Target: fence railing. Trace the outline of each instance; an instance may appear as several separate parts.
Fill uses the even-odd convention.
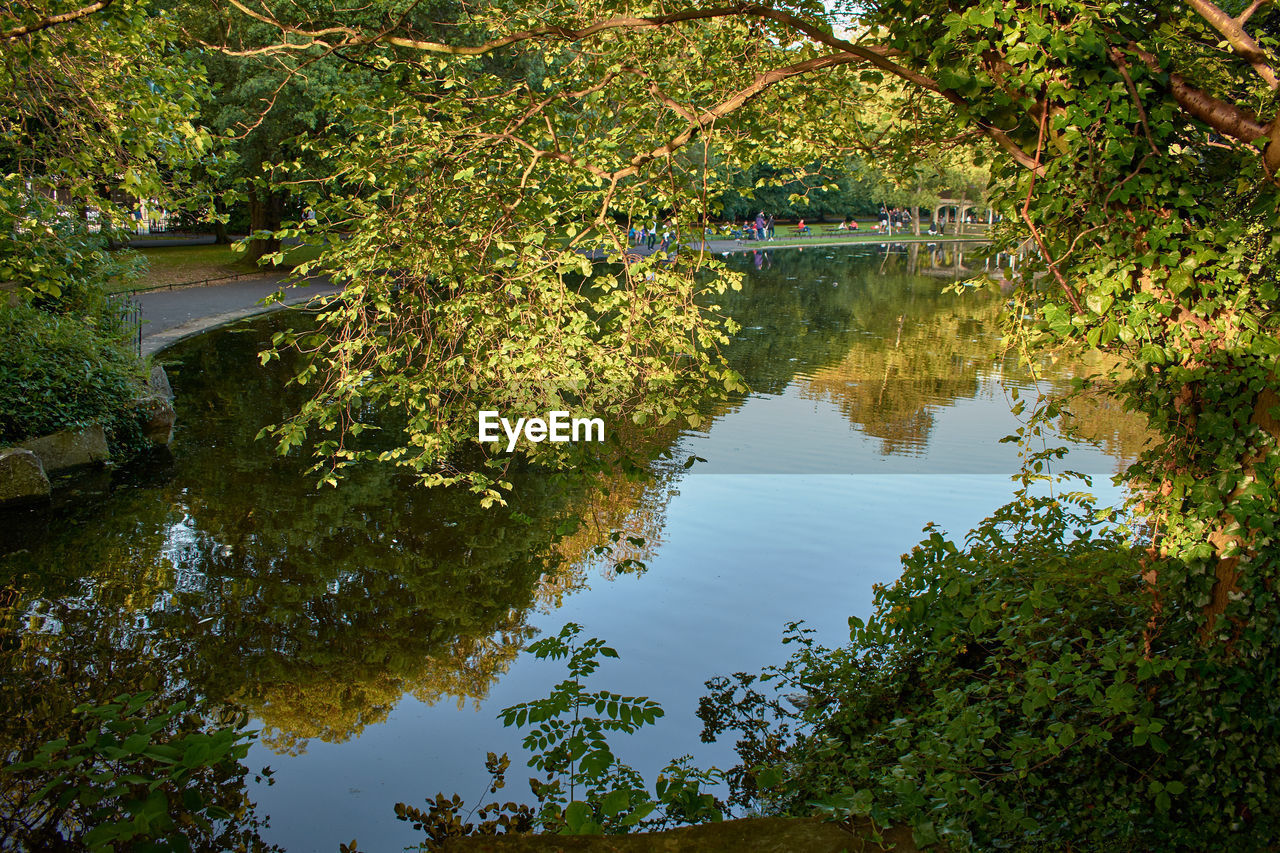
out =
[[[118,291],[117,294],[130,296],[140,293],[162,290],[173,290],[186,287],[199,286],[237,280],[243,278],[267,276],[273,274],[266,270],[240,273],[176,282],[134,288]]]
[[[110,295],[111,304],[115,307],[121,328],[127,330],[134,343],[135,353],[140,359],[142,354],[142,304],[128,293],[119,293]]]

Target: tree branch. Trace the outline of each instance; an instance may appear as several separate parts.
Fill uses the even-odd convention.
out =
[[[1250,144],[1268,135],[1268,126],[1261,124],[1253,114],[1236,106],[1220,100],[1186,83],[1182,76],[1176,73],[1169,73],[1169,91],[1184,110],[1219,132]],[[1134,44],[1130,44],[1130,48],[1154,74],[1164,73],[1154,55]]]
[[[77,10],[61,14],[48,16],[33,24],[16,27],[3,33],[0,39],[9,41],[55,26],[71,22],[98,12],[110,5],[115,0],[99,0]]]
[[[1210,0],[1188,0],[1189,5],[1224,37],[1233,50],[1248,62],[1273,91],[1280,90],[1280,81],[1261,47],[1244,29],[1241,23],[1230,16]]]
[[[700,114],[696,114],[657,92],[653,93],[665,104],[671,106],[689,122],[688,128],[661,145],[632,157],[627,166],[612,172],[562,152],[543,150],[510,132],[476,134],[481,139],[512,142],[527,149],[537,159],[555,160],[585,171],[603,180],[614,182],[636,175],[648,163],[676,152],[693,140],[697,135],[720,119],[736,111],[770,87],[791,78],[825,68],[834,67],[859,61],[856,57],[834,54],[808,60],[759,74],[752,83]]]
[[[1271,0],[1253,0],[1253,2],[1239,15],[1234,19],[1236,23],[1242,26],[1245,25],[1255,12],[1262,6],[1267,4]]]
[[[835,63],[835,55],[821,60],[823,66],[864,62],[919,87],[938,94],[956,106],[969,107],[968,102],[958,93],[943,89],[937,81],[892,59],[893,51],[882,45],[866,46],[840,38],[823,27],[785,11],[761,4],[744,3],[690,10],[655,16],[616,16],[577,29],[551,24],[527,29],[472,46],[459,46],[392,35],[389,30],[372,35],[347,27],[311,29],[290,25],[247,7],[239,0],[227,0],[230,4],[252,18],[278,29],[282,35],[298,36],[310,40],[306,47],[323,45],[331,49],[382,43],[397,47],[453,56],[477,56],[524,41],[549,38],[571,41],[580,41],[605,31],[654,29],[681,23],[729,17],[751,17],[781,24],[845,56],[844,60]],[[975,121],[982,132],[1022,166],[1042,174],[1044,165],[1029,155],[1001,128]],[[306,49],[288,41],[256,52]],[[342,37],[337,45],[325,40],[335,36]]]

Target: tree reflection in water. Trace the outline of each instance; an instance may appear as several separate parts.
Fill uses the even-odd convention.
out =
[[[107,487],[91,479],[58,507],[9,514],[0,531],[0,587],[4,588],[0,694],[10,712],[0,722],[0,736],[10,759],[29,756],[38,744],[69,731],[74,706],[147,688],[160,700],[200,702],[212,718],[242,710],[263,723],[263,741],[280,754],[299,754],[310,740],[345,741],[385,719],[407,693],[426,703],[482,701],[531,636],[527,617],[533,608],[557,608],[564,596],[615,570],[637,571],[661,544],[666,506],[684,470],[680,459],[663,459],[680,438],[679,429],[610,424],[615,446],[589,449],[576,470],[554,475],[528,465],[513,471],[514,495],[508,506],[481,510],[468,492],[422,489],[388,466],[353,470],[339,489],[316,489],[304,455],[279,456],[255,437],[264,424],[283,421],[309,393],[288,383],[289,365],[257,361],[273,332],[303,317],[278,315],[187,341],[166,354],[180,412],[174,449],[118,472]],[[856,432],[880,439],[882,454],[910,453],[928,443],[935,409],[980,393],[983,375],[1026,370],[998,352],[998,319],[1006,301],[998,286],[959,295],[941,291],[959,256],[935,256],[916,245],[911,252],[880,254],[868,249],[777,252],[730,260],[751,271],[743,291],[719,296],[720,308],[744,327],[725,353],[756,394],[778,394],[794,384],[805,397],[834,402]],[[1134,443],[1141,435],[1100,410],[1089,414],[1117,444]],[[729,417],[745,400],[741,396],[708,408],[711,422]]]

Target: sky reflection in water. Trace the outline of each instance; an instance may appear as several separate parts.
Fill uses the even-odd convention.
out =
[[[68,702],[107,697],[142,684],[172,697],[196,695],[247,707],[264,732],[248,763],[277,769],[277,785],[252,792],[273,823],[266,837],[293,850],[331,850],[354,835],[365,849],[394,849],[417,839],[391,806],[443,792],[480,796],[486,750],[511,752],[510,796],[524,792],[518,734],[497,724],[498,708],[543,694],[562,672],[518,655],[528,637],[575,620],[623,654],[597,675],[598,686],[660,700],[668,716],[618,749],[622,757],[650,776],[669,758],[692,752],[701,763],[732,762],[728,746],[700,744],[694,709],[706,678],[779,661],[784,623],[805,618],[828,645],[842,641],[848,616],[869,614],[872,583],[891,581],[928,520],[959,536],[1012,494],[1017,448],[997,441],[1019,425],[1008,410],[1010,388],[1034,395],[1033,376],[1013,358],[997,358],[1001,293],[941,294],[958,258],[917,247],[887,255],[868,247],[749,254],[730,261],[751,271],[744,289],[717,300],[743,327],[727,353],[754,393],[715,408],[703,429],[647,438],[680,461],[692,454],[706,459],[689,470],[669,465],[648,482],[605,474],[576,485],[525,475],[509,510],[480,511],[469,495],[424,492],[391,470],[361,470],[340,489],[313,490],[302,460],[279,457],[253,437],[263,424],[281,420],[301,398],[277,363],[261,369],[256,359],[281,317],[204,336],[167,353],[181,412],[172,457],[157,457],[114,478],[84,479],[79,497],[51,510],[9,514],[0,537],[0,571],[19,597],[0,686],[28,723],[8,726],[10,744],[52,734]],[[1119,498],[1107,480],[1140,439],[1141,431],[1101,405],[1084,412],[1082,427],[1106,446],[1073,448],[1069,467],[1099,475],[1094,489],[1105,501]],[[603,558],[591,556],[615,527],[646,541]],[[620,574],[607,568],[623,556],[641,559],[646,570]],[[588,519],[575,533],[561,529],[571,514]],[[63,669],[32,682],[53,660]]]

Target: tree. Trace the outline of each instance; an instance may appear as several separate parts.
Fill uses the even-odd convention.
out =
[[[195,192],[188,172],[210,149],[210,136],[191,123],[197,107],[189,80],[200,77],[200,68],[177,53],[174,21],[150,3],[124,0],[83,5],[45,0],[7,4],[0,12],[0,293],[0,331],[6,344],[0,353],[0,374],[7,388],[0,418],[0,441],[9,442],[94,423],[106,425],[116,451],[142,441],[134,405],[143,381],[133,346],[133,333],[103,294],[111,279],[137,276],[140,267],[127,254],[106,251],[119,246],[140,202],[174,208]]]
[[[3,214],[6,218],[5,278],[45,292],[56,291],[60,277],[76,274],[76,264],[48,263],[44,241],[58,239],[55,223],[95,216],[95,224],[106,230],[128,226],[133,206],[146,200],[173,207],[183,199],[184,176],[211,146],[210,137],[191,123],[197,107],[190,82],[203,76],[201,68],[177,52],[175,19],[144,0],[115,0],[82,6],[53,0],[32,0],[8,6],[0,18],[0,163],[4,164]],[[33,229],[23,217],[32,218],[42,226]]]
[[[330,20],[302,25],[271,21],[281,37],[276,52],[368,50],[426,107],[387,101],[377,118],[395,118],[394,128],[367,129],[380,157],[357,148],[342,160],[347,174],[361,168],[350,203],[371,218],[351,246],[405,271],[392,251],[413,232],[393,229],[373,200],[413,213],[437,240],[465,242],[470,273],[448,289],[478,285],[484,270],[510,269],[523,297],[522,273],[562,288],[568,255],[586,248],[622,254],[613,211],[638,217],[670,209],[679,224],[697,222],[696,196],[681,191],[675,152],[712,143],[724,159],[807,164],[828,135],[858,118],[847,105],[888,76],[931,105],[934,130],[982,135],[1002,153],[993,175],[996,201],[1012,222],[1001,234],[1006,244],[1029,234],[1058,293],[1038,293],[1042,331],[1053,339],[1119,351],[1134,372],[1126,386],[1133,404],[1145,409],[1166,441],[1139,479],[1162,526],[1160,548],[1167,554],[1195,552],[1216,577],[1204,630],[1232,633],[1216,620],[1232,596],[1265,581],[1239,572],[1241,548],[1251,554],[1249,530],[1265,531],[1271,503],[1254,495],[1273,464],[1270,419],[1274,330],[1270,317],[1280,122],[1257,119],[1272,112],[1276,85],[1266,25],[1278,12],[1264,2],[1230,13],[1204,0],[1187,4],[975,3],[958,13],[940,2],[850,5],[842,36],[817,3],[782,8],[744,3],[634,15],[603,1],[530,20],[516,3],[475,15],[447,42],[425,40],[395,23],[375,32]],[[518,82],[457,75],[456,69],[488,53],[537,47],[556,77]],[[454,249],[415,253],[417,276],[441,275],[443,261]],[[699,51],[698,68],[672,60],[671,38]],[[557,252],[538,222],[569,228],[570,244]],[[1205,495],[1205,477],[1225,468],[1239,471]],[[349,275],[370,271],[346,253],[333,257]],[[1195,513],[1209,502],[1218,507],[1213,522]],[[915,150],[898,132],[897,153]]]
[[[330,315],[342,335],[318,350],[326,397],[283,434],[287,443],[309,423],[345,431],[356,402],[375,400],[413,410],[415,462],[426,470],[460,439],[464,408],[445,403],[465,378],[441,375],[438,365],[467,363],[465,382],[484,390],[572,371],[589,383],[590,365],[609,361],[648,382],[676,367],[707,371],[717,365],[714,319],[685,297],[710,264],[695,253],[663,269],[637,264],[582,303],[580,252],[595,251],[620,261],[625,251],[618,223],[669,215],[681,237],[695,231],[724,187],[716,172],[692,165],[716,155],[734,174],[761,162],[799,174],[836,138],[856,136],[866,125],[858,106],[883,85],[902,92],[898,120],[876,144],[884,156],[909,161],[931,142],[983,139],[999,154],[991,169],[991,198],[1005,220],[995,237],[1004,248],[1028,241],[1037,255],[1023,270],[1022,308],[1037,320],[1021,330],[1041,343],[1096,349],[1119,356],[1122,368],[1109,377],[1130,407],[1145,413],[1158,440],[1130,475],[1148,538],[1133,554],[1147,606],[1139,646],[1149,690],[1186,700],[1181,733],[1228,749],[1262,713],[1251,693],[1274,678],[1277,483],[1277,255],[1280,251],[1280,124],[1274,34],[1280,11],[1266,0],[1131,3],[896,0],[846,4],[836,12],[802,1],[646,8],[601,1],[534,11],[512,1],[477,11],[446,39],[425,38],[395,20],[376,30],[347,24],[336,14],[302,24],[271,21],[244,6],[245,14],[277,28],[276,52],[357,52],[397,80],[396,93],[371,112],[354,145],[331,160],[344,182],[334,221],[356,230],[352,240],[325,260],[353,284],[344,309]],[[1222,804],[1229,821],[1266,826],[1276,793],[1252,775]],[[519,82],[463,72],[484,55],[537,52],[549,73]],[[1245,751],[1225,752],[1198,783],[1206,797]],[[1161,661],[1196,661],[1191,677],[1155,665]],[[528,392],[504,397],[513,407],[547,400]],[[622,331],[639,314],[648,333],[642,340]],[[1181,693],[1167,680],[1187,677],[1201,692]],[[684,407],[644,410],[678,418]]]

